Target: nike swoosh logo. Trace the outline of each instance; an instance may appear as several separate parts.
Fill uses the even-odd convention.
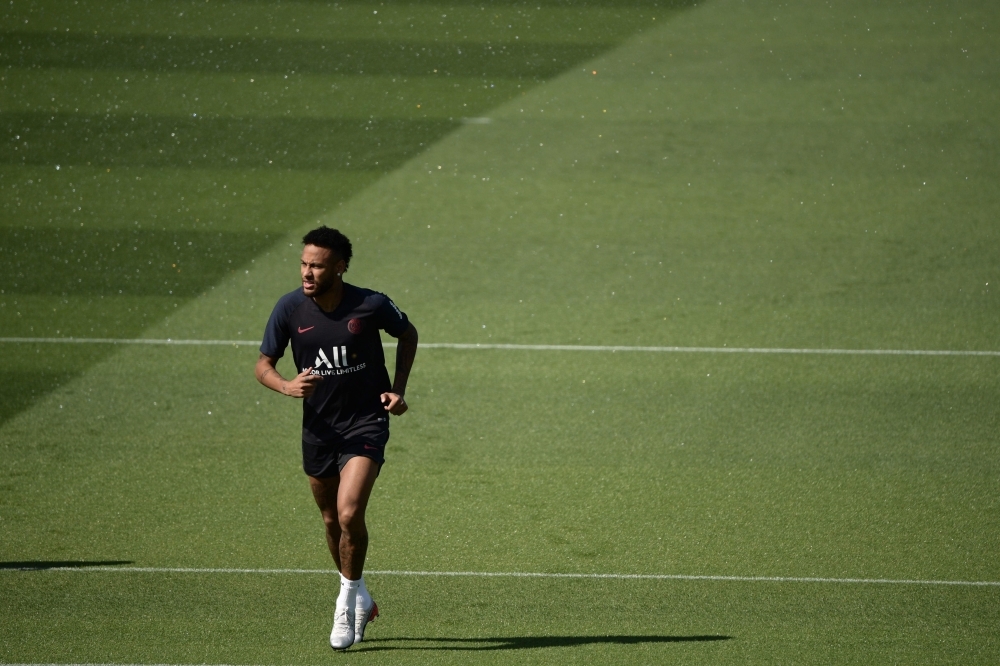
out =
[[[311,326],[307,328],[298,327],[298,333],[302,334],[314,328],[315,328],[315,326]]]
[[[370,446],[366,444],[365,446],[364,444],[364,449],[369,450],[376,451],[380,451],[380,449],[376,447]]]

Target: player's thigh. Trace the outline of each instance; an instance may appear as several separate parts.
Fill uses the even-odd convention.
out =
[[[315,501],[317,505],[322,512],[336,513],[340,482],[340,476],[322,477],[318,477],[308,476],[310,487]]]
[[[380,464],[372,459],[362,456],[356,456],[347,461],[340,473],[340,481],[337,498],[337,505],[342,515],[346,513],[353,515],[359,514],[363,515],[380,468]]]

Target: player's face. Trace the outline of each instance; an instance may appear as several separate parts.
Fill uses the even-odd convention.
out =
[[[329,249],[307,244],[303,250],[300,264],[303,289],[304,295],[312,297],[320,296],[334,286],[340,278],[338,273],[343,273],[346,267],[344,260],[338,260],[335,254]]]

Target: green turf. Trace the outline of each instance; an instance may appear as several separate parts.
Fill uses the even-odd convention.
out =
[[[83,2],[17,2],[0,9],[0,129],[5,139],[0,146],[0,307],[4,307],[0,336],[135,337],[276,242],[275,238],[329,211],[473,117],[524,93],[569,67],[609,49],[637,31],[691,4],[683,0],[582,7],[497,3],[486,6],[296,2]],[[15,390],[18,369],[3,367],[0,421],[32,402],[29,394]],[[100,353],[45,375],[48,387],[80,375]],[[37,271],[43,265],[60,267],[50,280],[40,280]]]
[[[650,5],[364,5],[191,3],[190,23],[165,3],[148,3],[139,23],[101,2],[59,16],[32,9],[27,26],[3,36],[32,46],[3,56],[14,92],[1,117],[44,137],[37,164],[3,147],[4,198],[3,335],[255,339],[276,298],[296,285],[297,239],[317,218],[344,229],[357,244],[350,280],[387,291],[413,317],[424,341],[995,350],[997,265],[998,50],[990,31],[999,11],[987,2],[795,5],[716,1],[653,17]],[[534,663],[996,663],[999,587],[771,582],[368,577],[384,613],[357,654],[331,656],[325,644],[335,578],[316,575],[114,573],[85,571],[97,563],[160,567],[328,568],[321,526],[299,468],[297,405],[253,382],[254,346],[176,347],[4,343],[0,497],[0,661],[11,663],[492,663],[511,658]],[[420,351],[408,396],[413,412],[397,421],[370,512],[372,570],[617,573],[999,581],[997,357],[668,354],[425,349]],[[426,70],[390,102],[380,89],[418,65],[403,59],[345,77],[307,54],[364,38],[404,47],[441,40],[443,14],[462,19],[451,47],[501,43],[503,20],[533,12],[544,24],[536,38],[566,59],[498,79],[472,111]],[[345,117],[397,141],[390,162],[353,170],[310,143]],[[367,120],[339,96],[328,126],[314,107],[333,85],[383,111]],[[142,76],[117,92],[129,112],[106,116],[105,98],[120,62]],[[220,42],[267,61],[254,70],[204,53]],[[349,131],[331,140],[352,154],[382,155]],[[82,571],[15,571],[25,562],[73,565]],[[66,99],[43,109],[47,81],[66,86]],[[458,81],[471,63],[441,56],[442,68]],[[303,67],[301,78],[274,104],[289,66]],[[285,144],[294,168],[263,166]],[[76,73],[73,57],[105,88],[92,91]],[[56,172],[49,160],[59,149],[80,156]],[[156,44],[159,65],[127,49]],[[170,132],[218,147],[210,157]],[[99,24],[107,38],[91,41],[86,28]],[[458,119],[475,115],[493,122],[461,126]],[[209,100],[200,111],[182,89]],[[421,91],[436,91],[440,101],[416,101]],[[85,165],[92,142],[103,161]]]
[[[378,577],[387,610],[364,645],[347,656],[332,655],[324,642],[329,608],[315,592],[330,580],[315,575],[298,579],[280,576],[230,577],[125,575],[109,580],[96,573],[24,573],[23,594],[16,603],[16,626],[35,643],[18,648],[37,653],[44,644],[48,657],[62,663],[78,663],[97,658],[122,663],[161,663],[167,654],[179,663],[215,663],[224,656],[237,663],[510,663],[660,663],[674,661],[701,663],[826,663],[846,661],[898,661],[903,663],[988,662],[995,655],[996,595],[984,591],[920,590],[910,588],[826,589],[708,583],[600,583],[537,581],[515,584],[505,581],[437,580]],[[449,601],[432,618],[401,610],[416,599],[437,597],[447,585]],[[91,634],[93,643],[109,646],[98,651],[65,639],[66,632]],[[529,607],[546,619],[540,632],[536,615],[524,612]],[[91,592],[99,584],[100,597]]]

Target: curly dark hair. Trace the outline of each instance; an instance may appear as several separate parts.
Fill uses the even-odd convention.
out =
[[[348,238],[338,230],[330,228],[324,225],[310,231],[303,237],[302,241],[304,245],[312,245],[325,248],[331,250],[340,259],[344,260],[345,264],[349,265],[352,255],[352,245]]]

